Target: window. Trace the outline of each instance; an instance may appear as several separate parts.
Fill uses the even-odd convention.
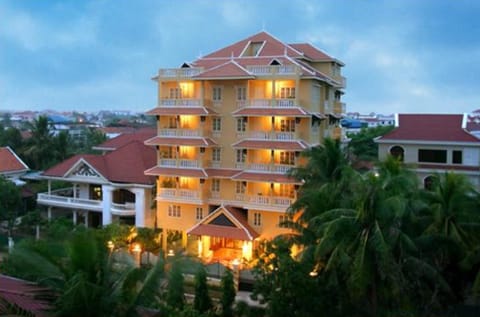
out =
[[[212,179],[211,190],[213,192],[220,192],[220,180],[218,179]]]
[[[222,87],[213,87],[212,90],[212,100],[215,101],[221,101],[222,99]]]
[[[221,118],[216,117],[218,118],[213,118],[212,125],[212,129],[214,132],[218,132],[221,131]]]
[[[418,162],[439,163],[446,163],[447,161],[447,151],[445,150],[437,150],[423,149],[419,149],[418,152]]]
[[[221,148],[213,148],[212,151],[212,161],[218,162],[221,161]]]
[[[458,150],[454,150],[452,153],[452,163],[455,164],[462,164],[462,151]]]
[[[247,154],[247,149],[240,149],[236,150],[236,163],[245,163]]]
[[[396,158],[400,161],[403,162],[404,156],[404,149],[402,147],[398,146],[393,146],[390,150],[390,155],[391,155]]]
[[[280,98],[283,99],[291,98],[295,98],[295,87],[281,87],[280,90]]]
[[[278,190],[276,194],[283,197],[293,197],[294,195],[294,190],[292,185],[288,184],[279,184],[278,186]]]
[[[280,128],[281,132],[295,132],[295,119],[284,119],[280,120]]]
[[[169,91],[169,98],[172,99],[181,99],[182,97],[182,89],[180,88],[170,88]]]
[[[289,215],[281,215],[280,214],[279,219],[278,227],[284,228],[288,228],[293,227],[290,225],[292,224],[286,223],[291,221],[294,219]]]
[[[203,219],[203,208],[201,207],[197,207],[196,210],[196,220],[200,220]]]
[[[246,117],[240,117],[242,118],[237,118],[237,124],[236,128],[237,132],[244,132],[246,131],[247,119]]]
[[[280,164],[293,165],[295,164],[295,152],[289,152],[283,151],[281,152],[280,153]]]
[[[246,190],[246,182],[236,182],[236,194],[244,194]]]
[[[247,91],[246,87],[242,86],[243,87],[236,87],[236,100],[239,101],[246,101]]]
[[[261,226],[261,214],[259,213],[254,213],[253,225],[256,226]]]
[[[169,205],[168,208],[168,215],[169,217],[173,217],[180,218],[181,216],[181,206],[177,205]]]

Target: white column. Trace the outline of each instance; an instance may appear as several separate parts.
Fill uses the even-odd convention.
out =
[[[114,189],[112,186],[104,185],[102,185],[102,203],[103,207],[102,214],[102,225],[105,226],[109,224],[111,224],[112,220],[111,210],[112,198],[112,193]]]
[[[89,213],[90,212],[86,211],[84,213],[84,223],[85,227],[88,227]]]
[[[139,188],[132,190],[135,194],[135,226],[138,227],[145,227],[145,212],[146,214],[145,205],[145,189]]]
[[[75,209],[73,212],[73,224],[76,225],[77,225],[77,212]]]
[[[47,216],[49,222],[50,222],[52,218],[52,207],[50,206],[48,207]]]

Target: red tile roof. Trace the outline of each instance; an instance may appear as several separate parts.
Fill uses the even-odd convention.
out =
[[[0,147],[0,174],[5,173],[5,174],[13,172],[25,172],[29,170],[28,166],[20,159],[10,147]]]
[[[310,147],[303,141],[290,140],[292,141],[266,140],[243,140],[231,145],[235,148],[258,149],[272,149],[283,150],[298,151],[302,151]]]
[[[311,114],[299,107],[274,108],[272,107],[263,108],[249,107],[245,107],[234,112],[232,116],[296,116],[301,117],[310,116]]]
[[[221,78],[222,79],[238,79],[236,78],[245,79],[254,78],[254,76],[250,73],[243,67],[239,65],[239,64],[232,60],[209,69],[206,71],[192,78],[199,79],[217,79]]]
[[[317,61],[333,61],[334,59],[319,49],[307,43],[295,43],[293,44],[289,44],[290,46],[303,53],[304,56],[312,60]]]
[[[233,180],[248,181],[256,182],[283,183],[288,183],[299,184],[301,183],[294,178],[284,174],[280,174],[256,172],[241,172],[231,178]]]
[[[156,135],[156,128],[149,128],[147,129],[143,129],[137,132],[133,133],[124,133],[118,136],[108,140],[94,147],[94,149],[103,150],[114,150],[123,146],[133,141],[140,141],[142,142]]]
[[[8,308],[3,306],[5,302],[31,314],[34,316],[49,316],[54,315],[49,313],[53,308],[53,305],[44,299],[46,297],[52,297],[52,292],[48,289],[40,286],[34,283],[23,280],[0,274],[0,313],[3,308]]]
[[[207,147],[216,145],[216,142],[209,138],[193,137],[164,137],[156,136],[152,138],[145,141],[145,144],[151,146],[159,145],[174,146],[186,146],[203,147]]]
[[[378,139],[378,141],[424,141],[447,142],[458,142],[479,143],[480,146],[480,140],[465,130],[462,126],[464,116],[460,114],[398,114],[398,128],[397,128]]]
[[[69,172],[76,166],[85,162],[106,179],[111,182],[118,183],[125,183],[144,184],[151,185],[155,183],[155,178],[149,175],[145,175],[144,171],[156,164],[156,150],[145,145],[139,141],[133,141],[116,150],[103,155],[76,155],[45,171],[42,175],[48,177],[62,178],[67,177]]]
[[[203,169],[185,168],[173,168],[165,167],[155,166],[145,171],[145,175],[160,176],[172,176],[187,177],[206,178],[208,177],[207,173]]]
[[[157,107],[153,109],[146,112],[147,115],[199,115],[201,116],[215,114],[217,113],[205,107],[182,106],[176,106],[178,107],[170,106],[160,106],[162,107]]]
[[[249,226],[247,218],[244,212],[236,207],[230,206],[224,206],[222,205],[187,231],[188,234],[200,235],[204,235],[250,241],[259,236],[258,233]],[[236,225],[235,227],[209,224],[221,214],[223,214]]]
[[[213,178],[230,178],[235,175],[239,173],[242,170],[234,169],[230,169],[212,168],[208,168],[205,170],[208,175],[208,177]]]

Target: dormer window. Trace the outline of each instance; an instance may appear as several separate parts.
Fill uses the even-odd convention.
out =
[[[275,59],[270,62],[270,66],[277,66],[282,64],[276,59]]]
[[[249,42],[243,51],[241,55],[243,57],[253,57],[258,56],[265,43],[266,42],[262,41],[260,42]]]
[[[190,66],[189,64],[185,62],[185,63],[182,64],[180,68],[191,68],[191,64]]]

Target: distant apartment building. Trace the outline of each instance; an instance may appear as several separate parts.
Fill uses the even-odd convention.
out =
[[[479,131],[480,119],[475,121],[475,116],[463,114],[399,114],[396,120],[396,129],[376,140],[379,147],[379,159],[384,160],[388,154],[399,157],[402,161],[413,166],[423,186],[428,187],[435,174],[450,171],[466,175],[475,186],[480,187],[480,140],[475,136],[474,131]]]
[[[339,123],[346,106],[341,99],[347,82],[340,72],[344,64],[308,43],[286,44],[266,32],[261,32],[176,68],[160,69],[154,79],[158,86],[158,105],[147,113],[157,118],[157,135],[144,143],[156,149],[157,157],[156,164],[146,171],[147,175],[156,177],[157,224],[164,229],[162,247],[170,253],[185,250],[204,259],[221,258],[225,260],[252,258],[252,253],[260,240],[271,238],[290,231],[281,224],[287,219],[286,210],[296,198],[300,182],[287,176],[288,170],[303,163],[299,152],[320,144],[325,137],[342,138],[342,130]]]

